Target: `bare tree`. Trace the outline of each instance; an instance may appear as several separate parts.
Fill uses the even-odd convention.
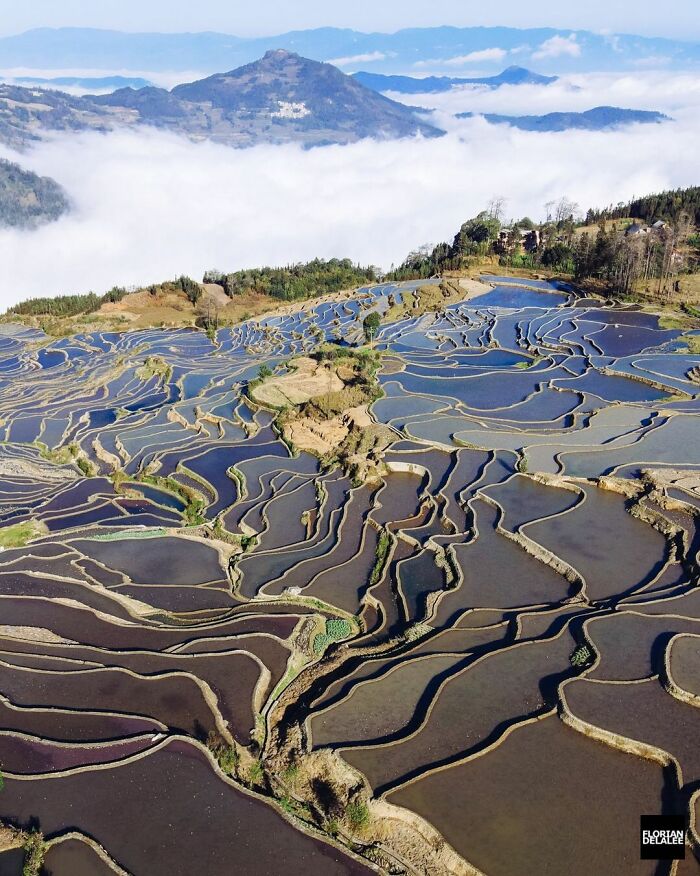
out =
[[[566,220],[573,219],[579,210],[579,204],[570,200],[566,196],[562,196],[556,204],[555,217],[555,222],[560,223]]]
[[[493,196],[488,205],[487,212],[490,217],[501,222],[503,218],[507,199],[503,196]]]
[[[218,303],[209,295],[204,295],[199,300],[197,304],[197,316],[207,331],[216,331],[219,327],[219,316],[220,308]]]
[[[661,250],[659,273],[658,294],[665,292],[670,299],[674,284],[669,282],[682,268],[684,261],[681,248],[694,228],[691,217],[685,212],[681,212],[675,222],[666,225],[660,232]]]

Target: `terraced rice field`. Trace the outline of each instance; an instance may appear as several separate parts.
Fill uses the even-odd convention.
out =
[[[274,412],[252,403],[247,390],[263,366],[283,374],[289,358],[314,351],[322,339],[358,343],[365,314],[385,310],[396,285],[360,290],[352,299],[220,330],[213,342],[196,330],[155,330],[49,339],[37,331],[6,325],[0,338],[0,632],[0,821],[44,836],[44,871],[55,876],[176,876],[262,873],[597,874],[700,873],[696,810],[700,788],[700,568],[700,388],[687,376],[700,360],[679,350],[678,332],[659,329],[658,318],[628,306],[605,305],[542,282],[537,290],[498,277],[481,297],[382,327],[377,337],[382,395],[370,408],[372,421],[392,430],[390,447],[370,453],[369,480],[289,446],[281,439]],[[638,859],[638,815],[663,813],[688,817],[687,857],[678,871]],[[21,874],[26,832],[0,850],[0,873]]]

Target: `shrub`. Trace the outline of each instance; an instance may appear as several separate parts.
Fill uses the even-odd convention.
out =
[[[368,805],[363,801],[359,800],[350,802],[347,807],[346,813],[347,819],[352,828],[356,830],[364,828],[369,822],[370,815]]]
[[[76,460],[76,464],[85,477],[92,477],[94,474],[94,470],[92,465],[89,460],[83,457],[78,457]]]
[[[363,321],[363,330],[366,338],[369,342],[375,338],[381,322],[379,314],[375,311],[373,311],[366,316]]]
[[[238,751],[235,747],[227,747],[221,750],[217,758],[222,771],[228,775],[234,774],[237,770],[240,759]]]
[[[264,769],[261,761],[257,760],[250,766],[249,773],[250,782],[254,785],[259,785],[263,784],[264,778]]]
[[[43,834],[36,830],[31,830],[27,835],[24,845],[24,861],[23,865],[22,876],[39,876],[42,869],[43,861],[46,849]]]
[[[187,297],[191,304],[196,304],[202,294],[202,289],[201,285],[187,276],[182,275],[178,280],[177,284]]]
[[[376,549],[376,560],[370,578],[370,587],[378,583],[382,575],[391,544],[391,537],[387,531],[383,530],[380,534]]]
[[[235,746],[229,746],[217,732],[211,731],[206,741],[207,746],[216,759],[221,770],[227,775],[233,775],[237,773],[238,768],[240,761],[240,756],[238,750]]]
[[[329,836],[336,837],[338,834],[340,829],[339,824],[337,819],[333,818],[327,820],[324,824],[324,828],[326,832]]]
[[[572,653],[570,656],[570,661],[571,665],[577,668],[585,666],[592,658],[592,653],[590,649],[587,645],[583,644],[578,646]]]
[[[286,768],[283,773],[283,777],[286,782],[294,782],[297,777],[298,773],[298,766],[294,763],[290,763]]]

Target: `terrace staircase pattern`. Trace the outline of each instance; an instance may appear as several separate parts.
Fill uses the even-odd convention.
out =
[[[700,725],[700,388],[696,379],[700,360],[683,346],[681,335],[635,307],[583,298],[557,284],[492,276],[480,296],[381,326],[373,345],[382,355],[381,396],[370,408],[371,419],[394,433],[365,484],[282,441],[273,411],[251,401],[247,388],[263,366],[283,374],[288,360],[341,337],[358,340],[367,313],[385,314],[397,294],[420,284],[385,284],[216,332],[159,329],[53,338],[19,325],[3,325],[0,340],[0,760],[2,766],[0,871],[19,873],[35,827],[43,836],[46,872],[171,876],[264,873],[356,874],[374,872],[524,876],[535,873],[659,874],[656,863],[638,860],[639,814],[678,813],[688,818],[687,857],[678,873],[699,873]]]

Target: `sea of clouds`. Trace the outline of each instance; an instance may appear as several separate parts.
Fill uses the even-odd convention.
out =
[[[450,131],[443,139],[361,143],[304,150],[292,145],[237,150],[210,143],[198,143],[147,128],[104,134],[65,134],[40,143],[21,155],[0,148],[0,155],[57,180],[67,191],[74,209],[63,219],[34,231],[0,230],[0,309],[29,296],[105,290],[114,285],[139,285],[187,274],[198,278],[208,268],[227,270],[337,256],[388,268],[418,245],[450,239],[461,223],[499,195],[506,197],[506,216],[542,218],[545,203],[565,195],[585,207],[606,205],[654,191],[698,183],[697,144],[700,138],[700,82],[697,77],[647,72],[633,76],[577,76],[546,87],[524,86],[493,91],[462,89],[444,95],[402,96],[404,102],[435,107],[434,122]],[[675,120],[661,125],[637,125],[611,132],[529,133],[487,124],[481,117],[455,121],[453,113],[464,111],[523,114],[585,109],[601,104],[660,110]]]

